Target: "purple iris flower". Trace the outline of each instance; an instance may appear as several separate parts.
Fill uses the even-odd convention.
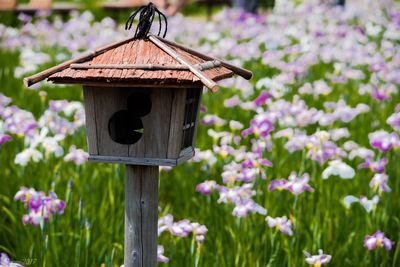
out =
[[[12,139],[11,136],[2,134],[0,134],[0,145],[2,145],[6,142],[10,141]]]
[[[262,91],[259,96],[255,99],[255,105],[257,106],[261,106],[266,103],[267,100],[273,97],[272,96],[270,93],[269,93],[265,91]]]
[[[46,196],[43,192],[39,192],[32,188],[21,187],[21,189],[15,194],[14,200],[19,200],[24,203],[27,210],[28,214],[23,215],[23,223],[26,224],[30,223],[35,226],[39,224],[44,221],[47,221],[51,215],[56,214],[63,214],[65,207],[65,202],[59,199],[54,192],[49,192],[49,196]]]
[[[0,256],[0,266],[9,267],[22,267],[24,266],[20,264],[15,262],[12,262],[8,255],[5,253],[1,253]]]
[[[304,173],[301,177],[297,177],[297,174],[293,171],[289,176],[287,180],[283,179],[275,180],[272,181],[269,186],[269,190],[271,191],[275,189],[282,190],[288,190],[294,194],[294,195],[298,195],[305,191],[314,192],[314,189],[308,184],[310,177],[308,173]]]
[[[387,183],[389,176],[384,173],[376,173],[373,177],[369,184],[369,186],[375,190],[375,191],[379,191],[380,193],[385,192],[391,192],[391,190]]]
[[[387,119],[387,123],[394,129],[398,131],[400,131],[400,112],[396,112],[398,113],[394,113]]]
[[[164,254],[164,247],[160,245],[158,245],[157,250],[157,260],[158,262],[167,263],[169,262],[169,260],[166,256],[162,255]]]
[[[273,125],[267,117],[263,114],[258,114],[255,118],[251,120],[249,128],[242,131],[242,135],[243,137],[247,137],[248,135],[253,134],[257,137],[260,136],[264,138],[266,138],[269,134],[274,128]]]
[[[376,231],[371,237],[371,235],[367,235],[365,238],[364,243],[364,247],[368,249],[369,250],[373,250],[382,247],[389,251],[391,250],[394,244],[394,242],[387,238],[384,233],[380,231]]]
[[[389,133],[385,131],[381,130],[376,132],[371,133],[368,135],[370,142],[371,146],[383,152],[387,152],[394,146],[395,146],[400,143],[399,136],[395,133]]]
[[[281,232],[287,235],[291,236],[293,235],[292,226],[292,222],[286,216],[273,218],[269,216],[267,216],[265,220],[270,228],[275,228]]]
[[[324,255],[323,250],[319,249],[321,250],[318,250],[318,255],[312,255],[306,251],[303,252],[306,257],[306,263],[307,263],[316,267],[318,266],[324,265],[330,262],[331,258],[331,255],[325,254]]]
[[[368,168],[371,169],[372,172],[377,173],[381,173],[385,172],[385,168],[388,162],[387,158],[385,157],[384,156],[381,160],[373,162],[371,158],[367,158],[365,162],[360,164],[358,167],[360,169]]]
[[[210,181],[206,181],[198,185],[197,184],[196,191],[201,193],[202,194],[206,196],[211,194],[213,189],[217,188],[216,187],[216,182],[212,180],[208,180]]]

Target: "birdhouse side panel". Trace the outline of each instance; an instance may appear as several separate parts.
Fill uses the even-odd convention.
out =
[[[186,151],[190,148],[194,149],[195,145],[197,128],[198,124],[198,120],[202,91],[202,87],[198,88],[191,88],[187,89],[185,104],[185,112],[183,125],[182,142],[181,148],[182,152]]]
[[[169,136],[168,145],[168,158],[172,158],[177,159],[179,156],[182,149],[182,139],[184,118],[185,114],[185,110],[186,92],[187,92],[186,88],[178,88],[173,91],[173,93],[170,128]]]
[[[129,157],[140,158],[145,158],[168,159],[168,144],[171,120],[171,111],[173,96],[173,89],[167,88],[152,88],[154,89],[146,88],[150,92],[151,102],[151,112],[142,118],[144,131],[141,139],[136,143],[129,146]]]
[[[86,124],[87,138],[87,142],[90,156],[91,155],[98,155],[99,153],[97,143],[97,134],[96,125],[95,114],[94,91],[95,89],[91,87],[84,86],[83,89],[84,100],[85,112]]]
[[[200,111],[201,101],[202,96],[203,88],[201,88],[198,90],[194,92],[196,101],[194,105],[195,113],[193,116],[195,121],[195,123],[193,131],[191,135],[192,135],[192,147],[195,148],[196,143],[198,126],[199,122],[199,115]]]

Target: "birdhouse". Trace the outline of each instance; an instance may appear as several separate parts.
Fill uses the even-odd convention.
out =
[[[46,78],[54,83],[65,84],[79,84],[83,85],[87,132],[90,161],[131,164],[136,165],[157,165],[174,166],[193,157],[201,96],[204,85],[215,91],[218,87],[214,82],[231,76],[236,72],[247,78],[251,78],[251,72],[241,69],[221,60],[215,59],[157,36],[152,35],[147,39],[130,38],[101,48],[26,79],[24,83],[28,86]]]
[[[158,166],[163,165],[175,166],[193,157],[201,98],[204,86],[214,92],[218,90],[217,81],[230,77],[236,73],[248,79],[252,76],[251,72],[224,61],[206,55],[149,33],[155,16],[159,16],[159,35],[161,31],[161,16],[165,20],[164,38],[167,24],[166,17],[151,3],[133,13],[126,23],[127,30],[132,27],[135,18],[140,12],[138,25],[134,37],[120,41],[92,51],[25,79],[24,82],[27,87],[45,79],[60,84],[79,84],[83,86],[87,133],[90,161],[99,162],[121,163],[126,164],[125,200],[125,228],[124,267],[155,267],[157,263]]]

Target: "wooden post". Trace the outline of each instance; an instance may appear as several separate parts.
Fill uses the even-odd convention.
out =
[[[126,174],[125,195],[126,203],[125,214],[125,234],[124,267],[157,267],[157,234],[158,212],[158,192],[159,170],[159,166],[146,166],[126,165]]]

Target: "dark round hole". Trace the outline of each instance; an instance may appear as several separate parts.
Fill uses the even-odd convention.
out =
[[[111,139],[116,142],[120,144],[124,144],[128,145],[135,144],[142,136],[144,132],[143,124],[140,118],[150,113],[152,106],[150,95],[146,93],[142,92],[135,92],[130,94],[127,100],[127,110],[120,110],[113,114],[109,121],[108,128]]]
[[[140,92],[136,92],[131,94],[128,98],[127,102],[127,106],[128,110],[134,112],[137,116],[141,116],[142,117],[150,113],[152,106],[150,95],[145,93]]]
[[[142,136],[144,131],[143,124],[140,118],[132,112],[127,110],[122,110],[112,114],[114,115],[110,118],[108,128],[111,139],[116,142],[120,144],[124,144],[128,145],[135,144]]]

